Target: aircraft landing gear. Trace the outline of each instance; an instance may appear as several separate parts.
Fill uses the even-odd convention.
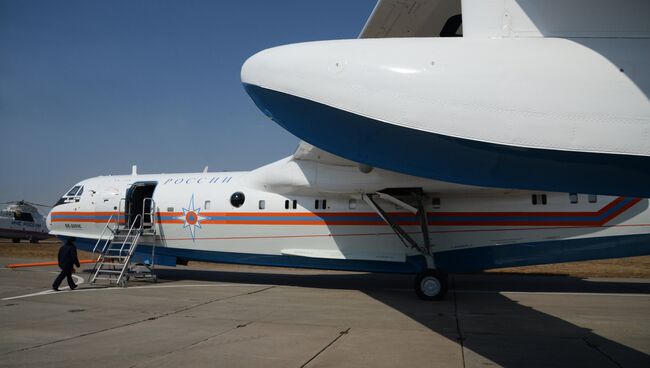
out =
[[[414,285],[415,291],[418,297],[423,300],[442,300],[446,295],[448,288],[448,281],[447,274],[445,273],[433,270],[430,270],[420,273],[415,276]]]

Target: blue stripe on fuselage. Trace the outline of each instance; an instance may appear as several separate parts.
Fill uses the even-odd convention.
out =
[[[451,273],[475,272],[486,269],[552,263],[646,255],[650,254],[650,234],[631,235],[589,238],[478,247],[438,252],[434,255],[437,268]],[[254,265],[373,272],[400,273],[416,273],[426,269],[426,262],[422,256],[408,257],[405,262],[367,261],[356,260],[324,259],[283,255],[270,255],[197,250],[157,246],[154,253],[168,265],[176,257],[187,260]],[[77,238],[77,246],[81,249],[89,251],[95,246],[96,240],[92,239]],[[145,257],[151,253],[151,245],[138,245],[137,252]],[[66,237],[58,236],[65,242]]]
[[[244,83],[245,89],[259,108],[285,129],[302,139],[320,148],[351,160],[394,171],[449,182],[491,187],[632,196],[650,198],[650,157],[638,156],[536,149],[496,144],[458,138],[406,128],[365,117],[306,99]]]

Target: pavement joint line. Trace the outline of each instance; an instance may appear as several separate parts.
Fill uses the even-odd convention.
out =
[[[301,368],[305,367],[317,357],[331,346],[343,336],[348,334],[351,328],[347,328],[346,330],[342,331],[339,332],[338,336],[337,336],[324,347],[313,356],[306,362],[302,365],[301,364]]]
[[[464,350],[465,350],[464,345],[464,341],[465,339],[461,330],[458,309],[458,301],[456,292],[457,292],[455,285],[455,279],[453,275],[451,275],[451,279],[452,293],[454,309],[454,315],[456,327],[456,331],[458,335],[458,341],[460,346],[461,352],[461,356],[463,367],[464,368],[466,367],[465,357]]]
[[[276,286],[270,286],[262,289],[230,296],[226,297],[221,297],[198,303],[176,310],[150,317],[120,325],[106,328],[77,335],[28,347],[15,350],[0,354],[0,356],[4,356],[15,353],[32,350],[46,346],[68,341],[83,337],[131,326],[142,323],[156,320],[183,312],[195,308],[216,302],[232,299],[240,296],[244,296],[259,293],[273,288]]]
[[[175,349],[169,351],[162,354],[154,360],[161,360],[168,356],[181,351],[186,350],[192,347],[203,343],[209,341],[209,340],[223,335],[233,331],[247,326],[253,323],[253,321],[250,321],[243,323],[228,329],[221,332],[207,337],[191,343],[185,346]],[[128,367],[133,368],[137,367],[140,363],[138,362]],[[146,363],[151,363],[153,360],[147,360]]]
[[[584,341],[587,346],[595,350],[603,356],[608,360],[620,368],[623,368],[623,366],[609,355],[602,350],[594,343],[591,342],[586,338],[581,339]]]

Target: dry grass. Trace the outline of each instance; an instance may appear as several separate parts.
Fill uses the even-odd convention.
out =
[[[37,259],[45,261],[50,260],[55,261],[57,258],[58,250],[62,243],[55,239],[39,241],[41,242],[34,244],[22,240],[20,243],[13,243],[8,239],[0,239],[0,257],[9,258],[16,258]],[[78,257],[81,259],[88,259],[91,253],[82,251],[78,251]]]
[[[632,257],[612,259],[564,263],[543,265],[508,268],[491,270],[486,272],[495,273],[539,274],[556,275],[562,275],[578,277],[610,277],[633,278],[650,278],[650,256],[640,256],[638,257]]]
[[[610,277],[633,278],[650,278],[650,256],[635,257],[567,263],[499,269],[486,271],[490,273],[563,275],[578,277]],[[55,239],[42,241],[36,245],[26,242],[15,244],[8,240],[0,239],[0,257],[7,258],[23,258],[45,260],[56,260],[58,249],[61,243]],[[88,259],[92,258],[90,253],[79,251],[79,259]],[[214,264],[205,264],[201,262],[190,262],[192,266],[204,267],[208,265],[214,266]],[[233,269],[244,269],[250,266],[241,266],[233,265],[226,268]],[[219,268],[224,267],[219,264]]]

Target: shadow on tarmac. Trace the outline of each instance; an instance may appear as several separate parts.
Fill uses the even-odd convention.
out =
[[[477,365],[491,365],[496,364],[506,367],[537,366],[541,367],[562,366],[575,366],[650,367],[650,356],[644,353],[601,336],[587,329],[519,303],[498,291],[565,293],[650,294],[650,283],[606,282],[594,282],[574,277],[495,274],[454,275],[450,277],[450,292],[444,302],[424,302],[417,299],[411,288],[413,278],[409,275],[379,274],[320,274],[314,275],[259,272],[165,269],[160,268],[157,272],[160,282],[193,280],[276,285],[313,288],[359,290],[380,302],[398,311],[439,334],[462,345],[465,360]],[[575,303],[594,301],[599,304],[603,299],[579,299]],[[610,312],[606,305],[601,305],[605,313]],[[636,298],[630,297],[631,304]]]

